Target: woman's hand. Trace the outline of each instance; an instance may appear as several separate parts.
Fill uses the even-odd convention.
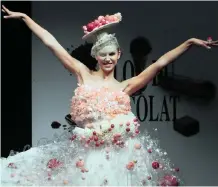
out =
[[[2,6],[2,12],[6,13],[7,15],[3,17],[6,19],[14,18],[15,19],[19,19],[24,17],[26,15],[24,13],[16,12],[11,11],[8,9],[3,5]]]
[[[216,41],[209,40],[207,41],[202,40],[195,38],[193,38],[189,40],[191,44],[193,44],[199,46],[204,47],[208,49],[211,49],[211,47],[217,47],[218,45],[218,40]]]

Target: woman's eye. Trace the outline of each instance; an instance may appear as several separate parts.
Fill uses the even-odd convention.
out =
[[[112,56],[116,54],[115,53],[113,52],[108,55]]]

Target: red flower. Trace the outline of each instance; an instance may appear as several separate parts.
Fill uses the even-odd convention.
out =
[[[87,26],[87,31],[90,32],[95,28],[95,24],[93,23],[89,23]]]
[[[152,162],[152,166],[154,169],[158,169],[159,167],[159,163],[157,161],[153,161],[155,162]]]
[[[99,147],[100,145],[97,141],[95,145],[97,147]]]
[[[98,142],[96,141],[98,141],[98,137],[96,136],[94,136],[94,141]]]

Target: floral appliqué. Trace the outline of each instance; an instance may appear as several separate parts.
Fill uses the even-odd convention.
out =
[[[72,97],[71,104],[71,115],[73,120],[77,123],[83,123],[87,121],[95,121],[98,119],[103,119],[107,117],[111,119],[115,117],[120,114],[127,114],[131,111],[130,98],[127,94],[120,90],[116,91],[112,91],[110,90],[106,87],[99,87],[101,88],[92,87],[88,85],[79,85],[75,90],[75,96]]]

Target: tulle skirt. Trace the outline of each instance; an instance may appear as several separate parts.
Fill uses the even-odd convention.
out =
[[[97,131],[89,129],[75,128],[72,134],[67,134],[64,139],[55,141],[51,143],[32,148],[28,150],[6,158],[1,158],[1,186],[23,185],[56,186],[144,186],[174,186],[185,185],[179,174],[179,169],[171,163],[166,152],[159,147],[158,140],[151,138],[147,132],[140,133],[138,129],[139,123],[131,113],[127,115],[118,117],[109,123],[101,122],[100,131]]]

